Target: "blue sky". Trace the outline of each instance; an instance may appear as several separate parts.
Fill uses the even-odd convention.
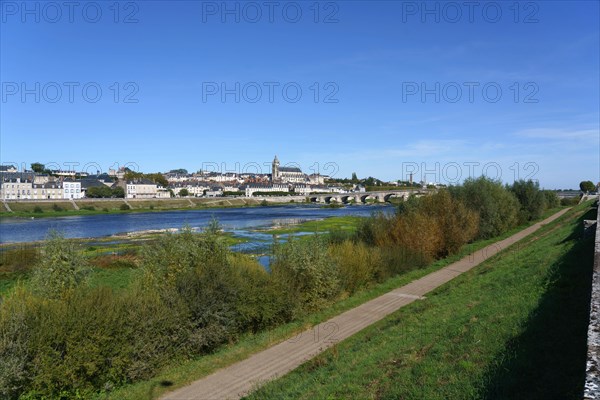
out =
[[[575,188],[582,179],[600,180],[599,83],[600,14],[598,2],[481,2],[471,11],[461,2],[359,2],[278,2],[271,11],[263,2],[228,2],[226,11],[220,2],[182,1],[121,2],[116,10],[113,1],[83,2],[71,11],[60,3],[24,2],[2,2],[0,73],[2,92],[0,118],[0,162],[27,165],[37,161],[63,166],[78,163],[77,169],[129,165],[148,172],[180,168],[254,171],[277,155],[283,164],[296,163],[307,172],[317,171],[332,175],[405,179],[409,171],[426,180],[452,182],[483,173],[510,182],[516,178],[535,178],[546,188]]]

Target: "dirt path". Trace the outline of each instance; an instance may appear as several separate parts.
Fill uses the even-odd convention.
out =
[[[162,400],[185,400],[238,399],[264,383],[286,374],[330,347],[389,315],[404,306],[420,299],[426,294],[463,273],[475,267],[487,259],[564,214],[569,209],[564,209],[548,218],[525,229],[505,239],[490,245],[450,265],[345,312],[304,332],[293,338],[257,353],[244,360],[222,369],[189,385],[165,395]]]

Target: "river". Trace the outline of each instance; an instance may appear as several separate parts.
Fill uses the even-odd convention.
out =
[[[250,235],[255,236],[261,234],[253,231],[258,228],[266,228],[277,225],[284,225],[336,216],[368,216],[377,211],[390,211],[394,208],[389,205],[349,206],[338,208],[326,208],[316,205],[290,205],[288,206],[278,206],[214,209],[130,213],[101,215],[103,214],[31,219],[4,217],[0,219],[0,244],[30,242],[43,240],[50,230],[57,230],[68,238],[87,238],[104,237],[123,233],[161,229],[180,228],[187,225],[193,228],[203,228],[215,217],[226,231],[238,236]]]

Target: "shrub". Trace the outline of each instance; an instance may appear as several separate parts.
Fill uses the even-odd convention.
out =
[[[54,211],[58,212],[63,211],[65,210],[61,207],[54,203],[52,207]]]
[[[396,245],[415,254],[422,254],[426,260],[431,260],[451,254],[459,250],[461,246],[474,239],[477,234],[479,222],[479,218],[477,213],[469,209],[460,201],[452,197],[447,190],[440,190],[438,193],[413,200],[408,204],[395,216],[391,220],[388,236],[390,241],[387,245]]]
[[[500,181],[492,180],[483,176],[476,179],[470,178],[466,179],[462,186],[455,186],[448,188],[453,196],[463,202],[469,208],[479,214],[479,229],[478,238],[487,239],[496,236],[514,227],[517,225],[520,205],[514,194],[505,188]]]
[[[87,206],[81,207],[82,210],[93,211],[95,210],[95,207],[90,205],[91,206]]]
[[[0,309],[0,359],[0,397],[4,399],[17,399],[26,389],[29,385],[32,377],[30,360],[33,352],[30,345],[31,339],[33,317],[32,308],[32,296],[19,284],[11,296],[4,300]]]
[[[92,393],[107,385],[118,384],[148,377],[161,365],[176,353],[185,336],[185,328],[179,324],[181,316],[176,309],[171,309],[152,293],[134,288],[129,292],[115,293],[108,287],[96,288],[78,288],[70,296],[50,301],[20,289],[4,303],[0,312],[0,351],[3,361],[0,371],[0,392],[4,398],[16,398],[23,393],[27,393],[19,398],[92,398]]]
[[[559,206],[560,204],[560,200],[557,195],[555,191],[549,190],[544,190],[543,193],[545,197],[546,201],[546,204],[547,208],[555,208]]]
[[[141,265],[147,281],[158,287],[171,286],[175,285],[177,277],[211,265],[218,265],[224,268],[228,265],[228,258],[229,250],[225,243],[219,235],[213,231],[217,229],[212,223],[204,235],[194,233],[190,227],[184,227],[180,233],[168,233],[163,235],[155,242],[142,248],[141,253]]]
[[[580,199],[579,197],[572,197],[570,198],[564,198],[560,199],[560,205],[563,206],[573,206],[578,204]]]
[[[299,240],[292,237],[284,244],[277,244],[274,249],[274,257],[271,266],[273,279],[283,290],[286,296],[289,307],[288,311],[291,318],[322,308],[326,304],[339,293],[339,274],[335,264],[329,255],[326,240],[315,235],[310,237]]]
[[[341,243],[331,246],[330,251],[332,257],[337,264],[339,269],[340,283],[342,288],[349,293],[353,293],[362,288],[366,287],[371,283],[377,280],[383,273],[382,269],[381,256],[377,248],[369,246],[361,242],[355,243],[347,239]]]
[[[0,272],[17,273],[21,273],[28,272],[34,264],[38,262],[39,256],[39,248],[35,246],[22,245],[24,246],[14,249],[7,249],[1,252],[0,253]]]
[[[34,213],[43,213],[43,211],[41,207],[39,206],[35,206],[33,210]]]
[[[520,205],[519,219],[521,223],[534,220],[541,217],[546,208],[546,198],[543,193],[539,190],[539,183],[531,180],[526,181],[522,180],[514,182],[510,189],[515,195],[519,201]]]
[[[47,298],[59,298],[67,294],[84,282],[89,272],[88,266],[81,250],[74,242],[66,240],[63,236],[55,231],[51,231],[41,251],[41,255],[33,269],[33,274],[31,280],[31,285],[35,292]]]
[[[365,218],[361,220],[357,228],[356,235],[356,239],[370,245],[383,245],[389,242],[389,232],[391,228],[392,220],[381,213],[376,213],[369,218]]]
[[[126,211],[124,210],[129,210],[132,208],[127,204],[125,203],[120,206],[120,210]]]

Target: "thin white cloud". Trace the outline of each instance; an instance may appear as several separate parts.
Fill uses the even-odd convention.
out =
[[[572,140],[577,139],[593,141],[598,141],[600,137],[599,131],[596,129],[576,129],[572,130],[548,128],[535,128],[531,129],[527,129],[515,132],[515,135],[520,137],[529,138],[533,138],[555,140]]]

